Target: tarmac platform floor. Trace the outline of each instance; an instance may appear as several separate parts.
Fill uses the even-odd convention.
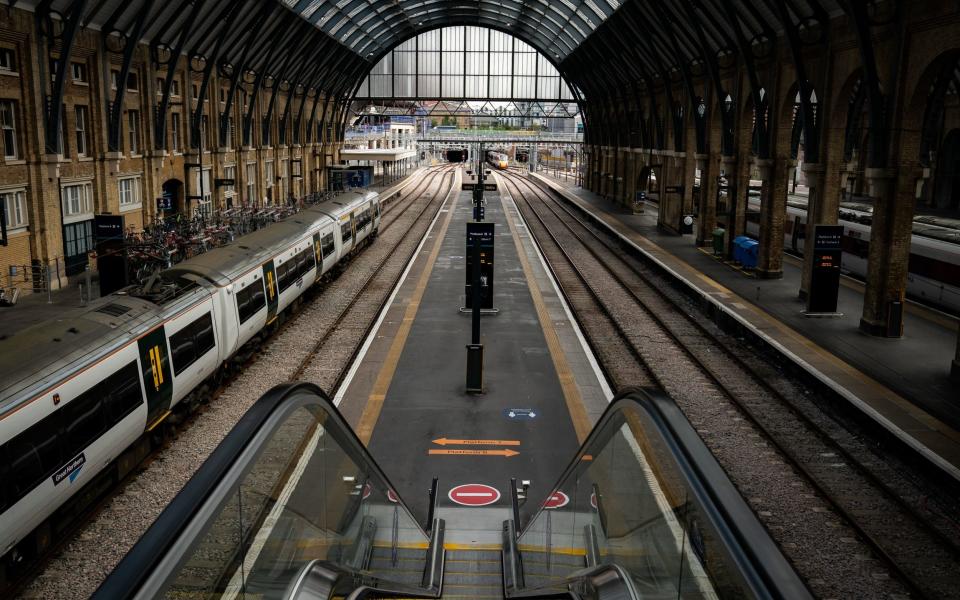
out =
[[[439,478],[438,517],[447,519],[446,548],[500,549],[500,524],[510,517],[510,478],[530,481],[529,498],[546,496],[612,397],[567,308],[546,271],[512,201],[488,192],[485,221],[496,223],[494,305],[500,312],[481,317],[481,340],[484,345],[483,394],[466,394],[466,348],[471,336],[471,315],[459,309],[465,305],[465,229],[472,216],[470,192],[461,192],[459,179],[366,344],[334,402],[376,459],[420,523],[426,520],[432,478]],[[455,502],[449,491],[462,484],[483,484],[498,490],[484,507],[464,507]],[[538,507],[532,502],[521,507],[521,520],[528,520]]]

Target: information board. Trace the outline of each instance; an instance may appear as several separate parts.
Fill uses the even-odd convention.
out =
[[[809,292],[807,300],[807,313],[836,313],[842,258],[842,243],[844,228],[840,225],[815,225],[812,240],[813,262]]]
[[[472,285],[473,253],[474,245],[479,245],[480,259],[480,309],[493,309],[494,277],[494,246],[495,224],[491,222],[467,222],[466,272],[465,277],[466,307],[472,309]]]

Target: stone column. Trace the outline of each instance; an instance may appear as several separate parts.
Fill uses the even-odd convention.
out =
[[[869,193],[874,203],[869,251],[867,280],[860,329],[868,334],[890,337],[901,337],[903,333],[902,326],[903,306],[912,233],[913,197],[900,199],[896,189],[897,173],[895,169],[867,168],[865,172]],[[900,328],[893,326],[890,320],[894,316],[893,302],[900,302]]]
[[[786,159],[781,158],[781,168],[775,168],[775,161],[771,159],[760,159],[755,161],[762,184],[760,200],[761,204],[757,274],[760,279],[777,279],[783,277],[782,262],[784,221],[786,213],[786,181],[785,173],[789,171],[783,163]]]
[[[805,232],[801,285],[798,296],[802,299],[806,299],[809,291],[813,262],[813,255],[812,248],[807,244],[807,240],[812,240],[814,224],[837,224],[839,196],[829,200],[825,198],[824,189],[824,179],[825,169],[822,164],[810,163],[803,163],[802,168],[808,189],[808,203]]]
[[[958,331],[958,340],[956,352],[951,368],[951,377],[956,381],[960,382],[960,331]]]
[[[717,176],[719,172],[716,160],[709,154],[696,154],[696,165],[701,171],[701,184],[698,205],[698,218],[696,236],[696,245],[701,246],[710,245],[712,240],[712,232],[716,225],[716,208]]]
[[[732,256],[732,241],[737,234],[734,231],[736,220],[736,214],[733,209],[734,205],[737,201],[737,197],[740,192],[740,179],[742,179],[738,171],[738,162],[736,156],[728,156],[726,155],[721,157],[721,169],[727,182],[726,199],[726,204],[724,208],[725,224],[725,228],[724,245],[726,254],[728,258]]]
[[[625,201],[627,207],[632,211],[635,205],[633,200],[636,198],[638,170],[637,165],[638,158],[635,149],[627,149],[627,161],[624,179]]]
[[[692,145],[687,146],[692,149],[680,154],[682,158],[681,184],[683,188],[683,193],[681,201],[681,219],[684,214],[694,214],[693,197],[693,190],[695,182],[696,173],[696,169],[699,162],[693,152]]]

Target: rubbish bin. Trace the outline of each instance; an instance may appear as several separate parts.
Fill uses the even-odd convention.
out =
[[[746,242],[750,241],[750,238],[746,236],[737,236],[733,241],[733,260],[738,263],[744,263],[744,251]]]
[[[758,262],[758,254],[759,242],[749,238],[741,244],[741,262],[743,267],[747,269],[756,269]]]
[[[713,248],[714,254],[718,256],[724,254],[724,243],[725,229],[721,228],[717,228],[712,231],[713,241]]]

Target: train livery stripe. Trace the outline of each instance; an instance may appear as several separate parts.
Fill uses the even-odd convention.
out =
[[[276,319],[278,310],[279,296],[277,289],[274,261],[270,260],[263,264],[263,274],[266,285],[267,300],[268,310],[267,323],[270,323]]]
[[[152,330],[138,340],[138,346],[140,357],[142,382],[147,400],[148,410],[147,423],[152,424],[169,411],[172,402],[173,388],[170,370],[171,369],[164,325]]]

